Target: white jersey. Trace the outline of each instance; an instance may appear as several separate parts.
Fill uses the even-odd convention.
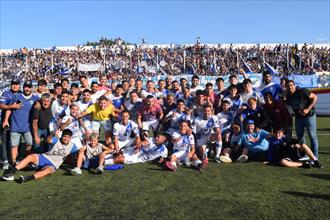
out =
[[[147,146],[142,146],[142,147],[139,152],[135,153],[135,148],[127,148],[122,150],[125,159],[124,163],[127,164],[140,163],[144,163],[148,161],[152,161],[158,158],[166,158],[168,154],[168,150],[164,144],[158,145],[157,146],[155,142],[154,144],[154,139],[149,138],[149,145]]]
[[[114,136],[118,136],[118,140],[121,141],[125,141],[129,139],[130,139],[131,135],[134,134],[136,138],[137,137],[139,136],[139,130],[138,125],[134,122],[130,120],[129,120],[127,124],[128,125],[124,125],[120,122],[115,123],[113,129],[113,134]]]
[[[107,92],[105,90],[101,90],[99,91],[98,91],[93,94],[91,94],[91,101],[94,103],[96,103],[99,98]]]
[[[77,138],[81,139],[80,138],[81,135],[80,130],[80,125],[78,119],[73,117],[70,115],[66,115],[62,120],[63,121],[60,123],[64,123],[68,120],[71,119],[72,121],[69,125],[64,128],[65,129],[70,129],[72,131],[73,135],[72,134],[72,139]]]
[[[195,140],[193,135],[182,135],[176,132],[171,136],[179,137],[179,141],[177,143],[173,143],[173,152],[183,151],[187,152],[191,152],[190,151],[195,144]]]
[[[215,128],[220,128],[219,122],[217,117],[213,115],[209,119],[205,119],[200,117],[195,118],[192,127],[197,139],[204,137],[209,137]]]
[[[86,110],[89,106],[93,105],[93,103],[94,102],[90,101],[86,103],[81,100],[80,100],[75,103],[78,107],[80,112],[82,112]],[[89,114],[83,117],[84,122],[86,120],[91,120],[91,114]]]
[[[157,97],[157,93],[154,91],[155,92],[151,92],[144,90],[142,90],[141,95],[142,98],[146,98],[148,95],[152,95],[153,97]]]
[[[86,145],[86,150],[85,154],[88,159],[92,159],[91,158],[99,156],[103,151],[103,149],[104,145],[100,143],[99,143],[94,147],[93,147],[89,144]]]
[[[216,115],[218,119],[220,127],[220,129],[223,131],[221,132],[226,131],[229,129],[230,129],[231,125],[234,120],[234,113],[230,111],[226,112],[221,112]]]
[[[187,121],[191,122],[191,117],[184,112],[179,113],[176,109],[175,109],[171,111],[165,116],[168,117],[169,117],[173,115],[173,117],[171,119],[171,125],[170,125],[172,129],[178,129],[179,127],[179,123],[182,121]]]
[[[68,145],[64,145],[58,138],[54,137],[52,140],[52,143],[53,145],[49,151],[43,154],[42,155],[48,159],[56,168],[56,169],[60,167],[60,166],[64,161],[66,156],[77,151],[78,150],[75,144],[71,141],[70,141]]]
[[[203,87],[202,88],[199,84],[198,86],[194,88],[190,88],[190,93],[193,97],[194,96],[196,95],[196,91],[199,90],[204,90]]]
[[[60,101],[57,99],[54,101],[53,102],[51,108],[53,118],[52,119],[53,122],[56,122],[58,118],[63,117],[65,114],[65,112],[68,107],[68,105],[64,104],[66,105],[60,105]]]
[[[252,98],[256,98],[258,102],[263,103],[264,103],[264,100],[260,93],[260,92],[255,91],[253,90],[252,92],[248,93],[241,93],[240,96],[242,100],[242,101],[244,104],[248,104],[248,99],[254,97]]]
[[[143,101],[141,100],[143,99],[139,98],[138,97],[137,102],[133,103],[129,100],[126,100],[124,103],[124,107],[125,105],[126,109],[130,111],[135,105],[140,103]]]

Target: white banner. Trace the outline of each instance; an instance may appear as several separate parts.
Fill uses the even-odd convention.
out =
[[[102,64],[98,63],[94,64],[84,64],[78,63],[78,71],[92,72],[95,71],[102,71]]]

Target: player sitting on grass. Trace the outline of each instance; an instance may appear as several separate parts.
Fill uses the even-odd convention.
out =
[[[218,120],[218,118],[214,115],[213,114],[213,110],[212,106],[208,105],[204,105],[206,106],[203,106],[203,116],[201,117],[196,117],[194,121],[192,126],[195,134],[196,140],[196,146],[198,153],[198,157],[202,160],[203,160],[204,165],[208,163],[207,152],[207,146],[208,142],[215,143],[215,153],[216,151],[215,160],[220,163],[220,156],[222,148],[222,139],[220,127]]]
[[[167,139],[165,133],[158,133],[155,138],[146,138],[141,142],[139,146],[127,148],[122,149],[119,154],[106,156],[105,165],[118,164],[124,164],[143,163],[148,161],[152,161],[160,158],[159,162],[162,162],[164,158],[166,158],[168,154],[168,151],[165,145]]]
[[[195,142],[194,137],[187,121],[181,121],[179,125],[179,132],[174,132],[172,135],[173,150],[173,154],[170,157],[170,161],[167,161],[165,164],[167,168],[173,171],[177,171],[177,162],[187,164],[185,165],[190,166],[190,162],[194,166],[199,170],[206,167],[207,163],[202,164],[202,162],[200,161],[195,153]]]
[[[225,141],[224,144],[223,154],[220,158],[221,162],[228,163],[232,162],[232,158],[237,158],[236,162],[246,162],[247,160],[248,148],[244,147],[243,149],[241,145],[242,135],[241,127],[239,122],[235,122],[232,126],[232,130],[230,134],[229,142]]]
[[[19,164],[6,171],[2,177],[5,180],[14,180],[14,176],[16,172],[26,167],[31,163],[37,166],[38,171],[32,175],[28,176],[19,176],[19,182],[23,183],[30,180],[39,179],[54,173],[60,166],[64,161],[64,160],[68,155],[77,151],[77,147],[71,140],[72,135],[72,131],[68,129],[64,129],[62,133],[61,139],[57,138],[59,137],[60,130],[56,130],[55,134],[51,134],[47,139],[48,144],[51,144],[51,150],[43,154],[31,154],[23,159]]]
[[[323,168],[323,167],[307,145],[303,143],[299,143],[297,139],[289,138],[284,135],[284,128],[278,128],[274,130],[274,135],[269,141],[268,161],[272,163],[278,164],[285,167],[299,167],[310,168],[312,164],[315,167],[319,168]],[[299,162],[300,156],[299,152],[307,154],[311,162]]]
[[[91,134],[89,139],[89,143],[80,150],[78,155],[77,162],[77,166],[73,169],[71,170],[71,174],[74,175],[81,175],[82,173],[81,168],[83,164],[83,168],[87,169],[92,167],[96,164],[98,164],[98,168],[97,166],[96,171],[99,175],[103,173],[103,166],[106,154],[111,153],[112,150],[99,142],[99,137],[98,133],[95,132]]]

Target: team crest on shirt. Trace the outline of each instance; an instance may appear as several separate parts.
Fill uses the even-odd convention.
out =
[[[34,102],[35,101],[31,100],[29,102],[32,106]]]

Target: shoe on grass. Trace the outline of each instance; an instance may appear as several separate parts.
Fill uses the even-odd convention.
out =
[[[175,165],[174,165],[169,161],[168,160],[165,164],[168,169],[175,172],[177,168]]]
[[[71,174],[74,175],[82,175],[82,172],[80,168],[76,167],[75,168],[71,170]]]
[[[104,171],[103,167],[100,166],[96,168],[96,173],[99,174],[103,174],[104,172]]]
[[[6,170],[3,175],[2,178],[3,179],[7,181],[12,181],[14,180],[14,176],[15,172],[13,168]]]
[[[231,163],[232,161],[230,157],[222,155],[221,157],[220,155],[220,161],[224,163]]]
[[[299,161],[303,162],[304,161],[309,161],[310,159],[307,155],[301,158],[299,158]]]
[[[215,162],[217,163],[221,163],[220,157],[215,157]]]
[[[308,161],[304,161],[302,164],[302,168],[305,168],[310,169],[312,166],[310,162]]]
[[[241,155],[237,160],[238,163],[243,163],[247,162],[248,158],[248,156],[246,155]]]
[[[314,167],[319,168],[323,168],[323,165],[317,160],[316,159],[312,165]]]

